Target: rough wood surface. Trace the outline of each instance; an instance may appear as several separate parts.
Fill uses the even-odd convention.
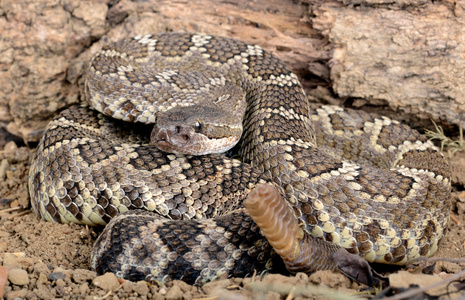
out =
[[[465,40],[464,3],[453,5],[449,2],[409,1],[400,1],[397,6],[364,6],[359,7],[329,4],[321,6],[313,23],[314,27],[322,31],[332,43],[333,51],[331,62],[331,77],[333,90],[339,97],[356,98],[354,104],[360,106],[367,102],[376,103],[387,103],[394,111],[401,110],[424,119],[440,120],[457,125],[465,120]],[[406,4],[412,5],[404,9],[397,7]],[[366,1],[371,4],[384,1]],[[348,1],[352,4],[365,1]]]

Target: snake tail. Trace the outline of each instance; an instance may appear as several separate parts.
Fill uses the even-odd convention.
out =
[[[260,228],[262,232],[276,252],[282,257],[289,272],[293,273],[302,272],[309,273],[319,270],[336,270],[337,266],[331,261],[331,254],[340,249],[339,246],[312,237],[305,234],[290,208],[273,185],[265,184],[259,184],[248,196],[245,205],[250,215]]]
[[[353,279],[369,285],[375,285],[380,282],[375,278],[369,265],[365,260],[358,256],[350,253],[342,247],[307,234],[300,227],[292,211],[275,187],[269,184],[258,184],[254,190],[250,192],[244,204],[247,209],[249,214],[259,227],[266,238],[277,254],[281,256],[287,269],[290,273],[295,274],[299,272],[310,273],[320,270],[338,270]]]
[[[296,219],[279,193],[273,185],[265,184],[259,184],[254,190],[250,192],[245,203],[244,203],[250,215],[260,228],[262,232],[276,252],[282,257],[284,261],[293,261],[297,259],[299,255],[299,245],[304,235],[303,230],[299,227]]]

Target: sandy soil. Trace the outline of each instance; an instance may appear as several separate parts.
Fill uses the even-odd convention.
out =
[[[111,274],[100,278],[89,269],[90,251],[98,232],[94,229],[79,226],[48,223],[37,218],[29,208],[29,198],[27,190],[27,180],[29,165],[29,160],[33,150],[27,147],[19,147],[12,141],[6,141],[5,148],[0,153],[0,294],[2,290],[2,282],[3,272],[8,269],[10,273],[8,279],[3,285],[6,299],[24,298],[29,299],[69,298],[88,299],[118,299],[122,298],[161,299],[188,299],[197,298],[220,299],[250,299],[254,298],[273,299],[308,299],[328,292],[325,287],[337,290],[344,295],[353,294],[363,291],[358,297],[372,295],[377,292],[351,281],[340,274],[329,272],[320,272],[310,275],[285,276],[278,274],[269,274],[263,277],[257,276],[245,279],[235,278],[214,282],[201,287],[190,286],[183,282],[177,281],[165,285],[142,282],[135,283],[118,280]],[[465,193],[457,191],[453,194],[455,198],[451,224],[438,252],[436,258],[465,258]],[[465,268],[465,263],[442,261],[431,267],[418,266],[408,273],[397,270],[391,270],[383,275],[391,275],[391,289],[399,290],[398,282],[434,282],[447,279],[449,274],[456,274]],[[465,292],[453,292],[464,287],[464,275],[460,280],[446,288],[427,291],[435,295],[451,293],[456,298],[460,293],[465,298]],[[417,276],[427,276],[428,280],[421,278]],[[426,272],[430,275],[419,274]]]

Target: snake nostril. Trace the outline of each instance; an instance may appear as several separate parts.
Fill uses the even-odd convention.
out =
[[[180,133],[181,129],[181,127],[180,126],[176,126],[175,129],[175,131],[178,135]]]

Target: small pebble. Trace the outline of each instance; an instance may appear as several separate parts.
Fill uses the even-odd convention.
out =
[[[25,289],[20,289],[22,290],[11,291],[5,295],[5,299],[9,300],[10,299],[24,299],[26,295],[29,292]]]
[[[45,273],[40,273],[37,280],[37,284],[46,285],[49,283],[48,279]]]
[[[61,279],[56,280],[56,285],[59,286],[64,287],[66,285],[63,279],[59,278]]]
[[[183,292],[196,291],[196,287],[190,285],[183,281],[177,280],[173,281],[180,287]]]
[[[25,297],[25,299],[31,300],[34,299],[38,299],[38,298],[33,291],[28,291]]]
[[[107,292],[113,290],[117,289],[120,285],[120,284],[116,276],[112,273],[104,273],[106,274],[97,277],[93,279],[92,283],[96,286],[99,287]]]
[[[149,289],[147,285],[147,282],[143,281],[138,281],[135,286],[134,289],[134,291],[138,293],[138,294],[143,296],[148,294],[149,293]]]
[[[133,290],[133,282],[129,281],[124,281],[121,286],[122,286],[122,290],[126,292],[127,293],[131,293]]]
[[[85,295],[88,294],[89,290],[89,287],[87,283],[85,283],[80,285],[79,284],[78,290],[79,288],[79,292],[81,295]]]
[[[18,148],[15,142],[13,141],[9,141],[11,142],[6,143],[4,147],[4,152],[7,153],[14,153],[16,152]]]
[[[150,287],[150,291],[152,294],[153,295],[158,294],[158,287],[155,285],[151,285]]]
[[[30,257],[19,256],[17,261],[18,261],[20,267],[19,268],[26,270],[33,267],[34,263],[34,259]]]
[[[44,284],[37,284],[37,288],[33,290],[35,291],[34,292],[39,299],[50,299],[54,298],[55,295],[53,294],[52,293],[48,285]],[[42,273],[41,275],[43,275]]]
[[[183,295],[183,293],[178,285],[173,285],[167,292],[165,296],[165,299],[168,300],[173,300],[182,299]]]
[[[47,277],[50,272],[49,268],[43,263],[37,262],[39,263],[35,263],[33,267],[35,275],[36,274],[43,274]]]
[[[48,279],[51,281],[57,281],[59,279],[63,280],[65,279],[65,275],[61,272],[53,272],[48,275]]]
[[[16,199],[10,202],[10,206],[11,208],[15,208],[20,206],[19,201]]]
[[[15,177],[15,173],[13,171],[9,170],[7,170],[6,173],[6,177],[9,181],[10,180],[14,181]],[[11,207],[15,207],[12,204],[16,201],[12,201],[10,204]]]
[[[462,271],[462,269],[457,263],[449,262],[443,262],[443,267],[442,265],[443,270],[447,272],[452,274],[457,273],[461,271]]]
[[[166,295],[167,291],[167,288],[164,286],[162,286],[158,291],[158,293],[162,295]]]
[[[82,283],[88,281],[90,281],[97,277],[96,273],[93,271],[88,270],[84,269],[75,269],[72,275],[74,282],[79,283],[77,284]]]
[[[460,201],[465,201],[465,191],[463,191],[459,193],[458,197]]]
[[[9,163],[8,163],[7,159],[3,159],[0,164],[0,180],[4,180],[6,176],[6,172],[9,167]]]
[[[23,286],[29,284],[29,277],[27,271],[21,269],[15,268],[9,270],[8,279],[11,283],[19,286]]]
[[[0,242],[0,253],[4,253],[7,252],[8,244],[4,242]]]
[[[59,285],[58,284],[55,288],[57,298],[63,298],[64,294],[65,294],[63,286]],[[62,281],[60,280],[56,282]]]
[[[3,257],[3,266],[8,268],[10,269],[17,268],[20,266],[18,261],[18,257],[15,254],[11,253],[5,253]]]

